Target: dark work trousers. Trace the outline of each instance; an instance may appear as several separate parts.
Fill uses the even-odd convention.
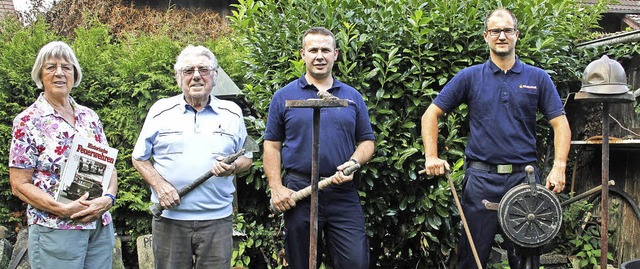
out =
[[[320,266],[323,249],[323,242],[325,242],[328,253],[331,258],[333,268],[364,269],[369,267],[369,244],[365,232],[364,218],[358,194],[352,182],[348,182],[340,186],[333,186],[319,191],[318,210],[318,242],[317,253],[318,261],[316,265]],[[284,213],[285,227],[284,238],[287,260],[291,269],[309,269],[310,231],[310,197],[297,202],[295,207]],[[299,190],[310,185],[310,177],[301,178],[288,174],[284,178],[284,185],[293,190]]]
[[[497,211],[486,209],[481,200],[486,200],[490,202],[499,203],[502,197],[512,188],[522,183],[526,182],[526,172],[520,172],[509,174],[498,174],[471,168],[467,168],[463,185],[462,201],[461,201],[464,213],[481,263],[483,268],[487,268],[487,263],[493,245],[496,233],[502,233],[498,218]],[[462,229],[459,241],[457,269],[467,269],[478,268],[465,231]],[[502,246],[507,250],[510,268],[514,269],[518,268],[520,256],[516,255],[516,250],[513,243],[505,236],[503,236],[505,242]],[[534,262],[538,265],[533,268],[539,268],[539,257]]]

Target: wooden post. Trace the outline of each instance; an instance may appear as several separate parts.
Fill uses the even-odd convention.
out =
[[[609,103],[604,102],[603,105],[603,118],[602,122],[603,126],[602,151],[602,176],[601,183],[602,181],[601,204],[602,219],[601,232],[601,268],[607,268],[608,261],[607,257],[608,249],[608,223],[609,215],[608,211],[609,175],[609,121]]]

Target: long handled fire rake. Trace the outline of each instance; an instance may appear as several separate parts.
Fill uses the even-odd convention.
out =
[[[317,248],[318,214],[318,193],[319,171],[319,147],[320,111],[322,108],[343,107],[348,107],[348,101],[340,99],[335,98],[299,100],[286,100],[284,105],[288,108],[312,108],[314,112],[313,115],[312,158],[311,185],[310,223],[310,239],[309,262],[309,269],[315,269],[317,266]]]
[[[468,224],[461,205],[454,183],[449,171],[446,171],[445,174],[450,186],[451,191],[462,221],[466,234],[468,240],[477,266],[479,269],[483,269],[482,265],[479,259],[475,245],[472,236],[468,227]],[[418,174],[424,174],[427,170],[421,170]]]

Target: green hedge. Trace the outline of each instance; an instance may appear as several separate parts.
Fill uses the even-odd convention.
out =
[[[334,70],[337,78],[355,87],[362,92],[369,108],[376,139],[376,151],[373,160],[362,169],[363,180],[360,189],[372,251],[372,268],[446,268],[455,256],[460,220],[445,179],[428,180],[417,175],[424,162],[419,123],[421,115],[446,82],[462,68],[487,61],[488,53],[481,35],[484,16],[497,5],[479,0],[456,1],[440,0],[374,0],[266,1],[240,0],[230,18],[233,35],[213,40],[186,34],[177,39],[175,29],[151,35],[137,33],[115,39],[107,26],[89,20],[74,32],[73,39],[55,35],[46,23],[39,21],[26,26],[14,20],[0,21],[0,134],[0,151],[8,152],[13,117],[31,103],[39,93],[30,78],[30,70],[39,48],[52,40],[65,40],[73,47],[84,70],[85,80],[70,94],[80,103],[95,109],[103,121],[110,143],[120,149],[117,165],[119,176],[119,200],[113,211],[117,228],[121,234],[136,237],[150,232],[149,197],[148,187],[130,163],[130,154],[149,106],[159,98],[180,93],[174,80],[172,67],[176,56],[187,43],[200,43],[211,48],[218,57],[221,65],[238,85],[242,85],[249,110],[246,121],[251,136],[260,140],[264,129],[269,101],[276,90],[302,74],[304,65],[299,56],[300,34],[310,26],[325,26],[337,34],[340,54]],[[576,51],[574,42],[588,36],[587,30],[595,25],[603,6],[582,7],[570,0],[498,1],[515,12],[520,21],[521,37],[516,49],[521,60],[542,67],[550,73],[563,97],[578,89],[581,73],[586,64],[606,51],[615,58],[624,60],[639,53],[636,44]],[[252,171],[240,176],[238,182],[239,212],[236,219],[236,229],[248,235],[233,253],[236,266],[283,268],[282,217],[268,212],[269,192],[263,175],[261,153],[257,153]],[[440,123],[440,155],[454,165],[454,179],[460,189],[462,156],[467,134],[466,107],[462,106]],[[0,154],[0,224],[18,228],[24,219],[24,204],[11,194],[8,179],[7,154]],[[542,120],[538,131],[541,166],[545,167],[550,159],[549,126]],[[127,259],[135,259],[135,252],[130,248]]]
[[[171,40],[168,33],[151,36],[140,34],[114,41],[107,26],[89,22],[87,28],[76,29],[74,41],[55,35],[42,19],[25,27],[15,19],[0,21],[0,108],[0,129],[0,151],[6,154],[0,154],[0,224],[8,226],[15,230],[25,224],[25,205],[11,193],[8,177],[8,156],[13,118],[21,111],[34,102],[40,92],[31,79],[30,72],[39,49],[51,40],[63,40],[70,44],[76,54],[83,69],[83,82],[71,91],[71,95],[79,103],[94,109],[99,115],[104,125],[110,145],[120,149],[117,164],[119,189],[117,205],[112,210],[117,230],[123,235],[136,237],[150,232],[149,188],[131,164],[131,153],[149,107],[160,98],[181,93],[174,78],[173,64],[178,53],[189,43],[206,45],[216,54],[220,63],[236,82],[242,82],[241,66],[236,62],[243,52],[230,37],[198,43],[199,38],[186,35],[180,40]],[[135,263],[137,256],[131,247],[125,259]]]
[[[362,169],[363,183],[360,187],[372,249],[372,268],[444,268],[452,263],[456,248],[459,218],[446,179],[428,180],[417,175],[424,163],[420,131],[420,116],[446,82],[463,68],[486,61],[489,53],[482,37],[484,17],[500,4],[512,10],[519,19],[520,38],[517,47],[517,53],[522,61],[544,68],[551,74],[563,97],[572,90],[570,86],[580,81],[581,70],[589,60],[573,50],[576,41],[588,35],[588,30],[595,27],[603,7],[599,5],[582,7],[575,1],[494,1],[406,0],[344,0],[340,1],[326,0],[312,1],[240,0],[231,18],[233,28],[244,37],[248,53],[247,83],[244,90],[263,120],[268,108],[268,101],[275,91],[303,73],[304,65],[299,55],[301,33],[311,26],[324,26],[336,33],[340,54],[334,70],[336,77],[360,90],[368,105],[376,139],[376,151],[373,159]],[[456,165],[454,176],[459,189],[462,174],[460,169],[468,126],[464,119],[467,112],[466,106],[462,106],[440,123],[440,141],[441,157]],[[549,154],[549,124],[542,120],[538,131],[541,165],[545,166],[554,157]]]

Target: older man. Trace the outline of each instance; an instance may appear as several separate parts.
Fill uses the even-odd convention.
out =
[[[132,154],[133,163],[146,182],[150,184],[152,192],[151,200],[165,208],[161,216],[153,219],[152,227],[153,245],[156,268],[230,268],[232,251],[232,194],[235,190],[232,180],[234,174],[250,169],[252,154],[248,153],[229,164],[222,162],[222,158],[240,151],[247,135],[241,109],[233,102],[220,100],[211,95],[212,88],[216,85],[218,70],[217,60],[210,50],[202,46],[189,46],[181,52],[174,67],[176,81],[184,93],[159,100],[150,109]],[[179,197],[177,190],[187,185],[210,169],[214,176],[183,197]]]

